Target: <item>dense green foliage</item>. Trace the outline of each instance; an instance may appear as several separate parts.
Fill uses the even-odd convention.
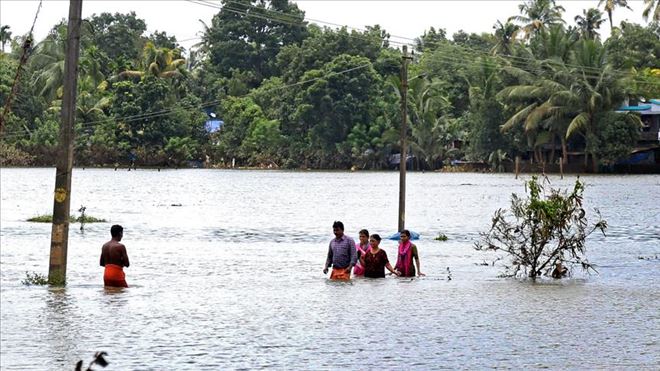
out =
[[[511,260],[505,267],[504,275],[513,277],[524,274],[531,278],[548,275],[555,266],[578,265],[585,269],[593,269],[593,267],[585,258],[586,240],[591,233],[599,229],[604,235],[607,225],[596,210],[598,220],[590,227],[583,206],[584,184],[578,179],[570,192],[550,188],[546,193],[545,184],[534,177],[525,184],[528,197],[522,198],[513,193],[509,212],[500,209],[495,212],[490,231],[481,234],[481,239],[475,246],[477,250],[503,252],[509,255]]]
[[[198,43],[190,51],[182,50],[175,38],[163,32],[147,33],[147,24],[133,13],[94,15],[83,21],[76,119],[75,163],[84,166],[136,163],[140,166],[187,166],[191,160],[212,166],[253,166],[299,168],[357,168],[380,169],[392,167],[392,155],[399,153],[401,53],[384,29],[375,26],[360,30],[322,28],[304,21],[304,12],[287,0],[225,0]],[[517,156],[542,164],[568,160],[567,152],[585,152],[584,162],[597,171],[600,162],[612,164],[632,150],[639,124],[635,115],[619,115],[612,112],[627,99],[660,98],[660,27],[652,1],[647,26],[622,22],[607,40],[601,41],[600,26],[625,11],[626,1],[603,1],[574,18],[575,25],[566,25],[563,8],[551,0],[525,0],[519,7],[520,13],[494,25],[492,34],[455,33],[450,39],[443,28],[431,28],[414,41],[416,51],[409,71],[408,112],[408,141],[416,169],[437,169],[455,159],[489,163],[493,170],[503,170],[505,163]],[[35,45],[22,72],[9,115],[5,116],[0,153],[3,165],[52,165],[55,161],[61,105],[66,24],[56,24],[46,38]],[[8,100],[26,35],[12,37],[11,30],[3,25],[0,61],[0,103]],[[211,116],[224,121],[220,130],[210,133],[205,126]]]

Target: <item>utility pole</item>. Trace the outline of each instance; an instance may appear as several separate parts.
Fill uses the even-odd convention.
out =
[[[399,168],[400,172],[399,189],[399,203],[398,226],[398,231],[405,229],[405,209],[406,187],[407,148],[407,144],[406,140],[407,134],[407,102],[408,80],[408,64],[412,57],[408,56],[407,49],[407,45],[402,47],[403,56],[402,54],[401,79],[401,89],[400,87],[402,121],[400,131],[400,144],[401,148],[400,153],[400,163]]]
[[[64,285],[66,281],[66,274],[69,224],[74,141],[74,123],[76,107],[78,64],[80,49],[80,39],[82,0],[70,0],[66,47],[65,64],[61,118],[54,199],[51,240],[49,272],[48,280],[51,285]]]

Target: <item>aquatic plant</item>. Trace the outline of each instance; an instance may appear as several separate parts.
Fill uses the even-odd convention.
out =
[[[78,222],[83,223],[103,223],[107,222],[107,220],[86,215],[82,215],[77,217],[73,214],[69,219],[70,223],[74,223]],[[52,214],[44,214],[40,215],[25,220],[29,222],[44,223],[52,223]]]
[[[435,237],[434,240],[439,241],[447,241],[448,239],[448,237],[443,233],[439,233],[438,236]]]
[[[513,218],[504,210],[500,209],[495,212],[490,231],[480,234],[482,239],[474,245],[477,250],[503,252],[509,255],[512,260],[505,268],[504,276],[512,277],[524,273],[533,279],[544,273],[548,274],[557,263],[565,265],[577,265],[588,271],[595,270],[593,265],[587,261],[584,255],[586,250],[585,242],[588,236],[598,229],[604,234],[608,223],[600,217],[599,211],[595,210],[597,217],[596,223],[589,227],[583,204],[584,183],[577,179],[571,192],[551,188],[546,192],[545,185],[535,176],[525,184],[528,197],[524,200],[513,193],[509,212]]]
[[[26,271],[26,278],[20,282],[25,285],[47,285],[48,283],[48,277],[44,275],[34,272],[31,273]]]
[[[106,360],[105,360],[104,356],[107,356],[107,353],[102,351],[103,352],[96,352],[93,359],[85,370],[86,371],[93,371],[92,366],[97,365],[102,366],[100,367],[105,368],[110,363]],[[83,361],[81,360],[77,362],[76,366],[75,371],[82,371]]]

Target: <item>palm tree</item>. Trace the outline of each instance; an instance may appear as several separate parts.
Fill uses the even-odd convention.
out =
[[[31,66],[34,71],[34,86],[38,94],[44,97],[49,101],[61,97],[64,75],[64,64],[66,37],[66,25],[60,24],[55,27],[45,39],[36,45],[34,53],[31,59]],[[81,46],[80,67],[80,78],[89,75],[98,86],[105,78],[101,72],[101,67],[99,63],[99,59],[94,56],[98,53],[98,49],[94,46],[90,46],[85,43]],[[84,26],[83,33],[89,33],[89,28]],[[83,42],[87,38],[80,38]]]
[[[614,29],[613,22],[613,18],[612,14],[617,7],[628,8],[626,9],[633,10],[628,5],[626,0],[600,0],[597,7],[603,6],[603,9],[607,12],[610,23],[611,29]]]
[[[445,122],[443,112],[448,107],[449,103],[446,97],[440,95],[437,82],[431,82],[423,78],[417,78],[410,81],[409,105],[411,132],[410,142],[411,151],[419,159],[421,158],[424,166],[430,169],[434,169],[436,160],[442,159],[446,150],[445,134],[443,128]]]
[[[56,99],[61,91],[64,79],[64,60],[65,55],[64,50],[65,46],[64,39],[51,34],[38,44],[37,44],[31,63],[32,68],[35,72],[34,81],[34,85],[37,94],[44,97],[49,101]]]
[[[561,25],[554,25],[540,32],[532,43],[531,47],[534,53],[534,57],[541,60],[552,59],[567,62],[570,57],[571,52],[575,43],[578,41],[577,34],[572,32]]]
[[[535,62],[534,73],[511,66],[504,68],[505,72],[519,80],[519,84],[506,87],[499,92],[497,97],[514,110],[514,114],[502,125],[501,130],[505,132],[510,130],[517,126],[522,125],[524,134],[527,138],[528,144],[534,151],[534,156],[538,162],[542,161],[540,146],[549,142],[553,143],[550,163],[554,162],[554,145],[556,138],[560,139],[562,150],[562,162],[567,163],[566,129],[570,120],[569,114],[565,107],[556,105],[552,102],[553,97],[568,89],[567,85],[557,82],[558,72],[565,68],[562,62],[547,60]]]
[[[9,32],[10,26],[6,25],[4,25],[0,27],[0,41],[2,49],[1,49],[3,53],[7,42],[11,40],[11,37],[12,33],[10,30]]]
[[[597,31],[600,27],[605,21],[602,17],[603,13],[599,10],[595,8],[591,8],[587,10],[583,10],[583,16],[578,15],[574,18],[578,26],[583,37],[589,39],[595,39],[599,37],[599,33]]]
[[[186,75],[185,66],[185,59],[180,57],[180,53],[177,49],[161,48],[157,48],[153,43],[148,41],[143,49],[142,70],[128,70],[121,72],[116,76],[120,78],[142,77],[148,75],[154,76],[160,78],[179,78]]]
[[[496,54],[511,55],[513,51],[513,47],[516,43],[516,39],[520,30],[520,26],[514,24],[510,22],[503,24],[498,20],[496,24],[492,27],[495,31],[496,45],[492,48],[491,53]]]
[[[539,32],[543,29],[551,25],[562,24],[566,22],[562,19],[562,13],[566,10],[561,6],[557,6],[555,0],[530,0],[518,5],[521,15],[509,17],[508,21],[515,21],[523,24],[522,29],[528,39],[531,35]]]
[[[554,61],[536,75],[522,70],[520,74],[525,75],[526,84],[507,87],[497,96],[506,101],[519,103],[519,109],[503,126],[503,130],[507,130],[516,125],[524,122],[526,132],[543,128],[560,133],[564,127],[562,147],[565,152],[565,140],[576,134],[582,135],[585,140],[585,167],[590,153],[594,171],[598,170],[598,160],[596,154],[598,128],[598,118],[602,113],[613,111],[623,99],[622,78],[614,73],[611,65],[606,63],[606,50],[599,41],[584,39],[575,46],[570,64],[559,64]],[[623,119],[639,124],[639,116],[627,115]]]
[[[648,22],[649,15],[651,14],[652,9],[654,9],[653,12],[652,20],[655,21],[660,21],[660,1],[656,0],[644,0],[646,7],[643,12],[643,16],[644,20]]]

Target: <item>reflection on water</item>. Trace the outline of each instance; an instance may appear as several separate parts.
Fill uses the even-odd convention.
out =
[[[510,193],[523,191],[522,183],[509,175],[412,173],[408,179],[407,226],[423,235],[418,243],[423,271],[429,276],[419,279],[356,279],[349,283],[329,282],[321,273],[333,220],[341,219],[353,237],[361,227],[385,236],[391,234],[397,219],[398,173],[381,173],[216,171],[198,170],[117,172],[91,169],[74,171],[72,209],[85,204],[89,215],[107,219],[110,223],[86,225],[84,234],[72,226],[69,245],[68,286],[63,289],[21,286],[26,271],[47,272],[51,225],[24,222],[28,217],[51,212],[54,169],[1,169],[0,225],[0,365],[2,369],[71,369],[79,359],[90,360],[97,350],[107,351],[111,369],[328,368],[571,368],[584,369],[659,368],[660,211],[652,196],[660,192],[660,176],[587,177],[586,207],[598,207],[609,224],[608,237],[592,236],[587,256],[598,265],[599,275],[576,274],[571,280],[532,282],[496,278],[501,268],[489,264],[498,256],[476,252],[472,246],[496,209],[508,206]],[[98,260],[101,246],[109,237],[109,225],[122,223],[132,267],[126,269],[129,289],[104,289]],[[383,241],[382,246],[392,258],[395,254],[395,242]],[[553,185],[569,186],[574,179],[552,179]],[[440,231],[450,238],[446,243],[432,240]]]

